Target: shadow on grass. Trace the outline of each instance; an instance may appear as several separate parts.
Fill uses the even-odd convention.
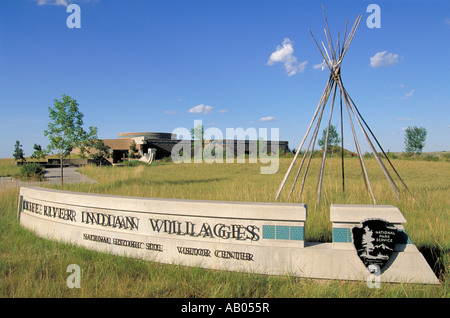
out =
[[[450,261],[450,250],[434,246],[421,246],[423,247],[418,247],[419,251],[420,251],[431,268],[440,281],[444,281],[445,280],[448,268],[446,264]]]
[[[176,180],[168,180],[160,181],[162,180],[143,179],[139,177],[137,178],[132,178],[124,180],[118,180],[112,183],[110,187],[113,188],[125,186],[130,186],[139,184],[143,186],[149,186],[153,185],[157,186],[164,185],[183,185],[196,184],[211,183],[220,182],[225,180],[228,178],[214,178],[198,179]]]

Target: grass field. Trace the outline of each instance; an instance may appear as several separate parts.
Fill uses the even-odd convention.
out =
[[[413,284],[384,284],[378,289],[369,289],[365,282],[334,281],[305,279],[287,276],[270,276],[228,272],[161,264],[109,255],[39,238],[31,232],[20,227],[16,216],[17,210],[18,188],[0,189],[0,297],[236,297],[448,297],[448,287],[450,263],[449,213],[450,201],[450,163],[406,160],[393,160],[394,165],[414,195],[414,200],[403,192],[400,201],[396,199],[383,173],[374,159],[367,159],[366,163],[378,204],[390,204],[398,207],[408,221],[404,227],[415,244],[430,261],[441,281],[441,286],[433,286]],[[281,159],[278,173],[271,175],[260,175],[260,164],[161,164],[149,166],[139,165],[135,167],[99,167],[89,166],[79,169],[82,173],[96,180],[97,184],[65,184],[64,190],[131,196],[259,202],[275,202],[275,193],[291,160]],[[340,159],[328,159],[323,183],[321,203],[317,203],[316,183],[321,159],[313,159],[303,196],[299,201],[308,205],[308,217],[305,230],[305,240],[311,241],[331,242],[331,224],[329,220],[329,204],[373,204],[370,195],[365,189],[358,160],[350,157],[346,161],[346,191],[342,194],[340,168]],[[78,264],[82,270],[81,289],[69,289],[66,284],[67,275],[66,269],[69,264]],[[10,164],[0,160],[0,168],[4,171],[11,169]],[[284,202],[290,187],[289,180],[280,200]],[[289,202],[297,202],[296,193]],[[45,186],[59,188],[58,184]]]

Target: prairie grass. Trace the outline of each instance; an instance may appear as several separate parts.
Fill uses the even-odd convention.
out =
[[[441,281],[440,287],[415,284],[384,284],[378,289],[371,289],[363,282],[334,281],[306,279],[288,276],[271,276],[210,270],[163,264],[114,256],[40,238],[20,226],[16,217],[18,194],[17,187],[0,190],[0,289],[0,297],[220,297],[230,298],[237,297],[413,297],[448,297],[448,287],[450,263],[449,255],[450,241],[448,237],[449,221],[450,168],[448,162],[437,162],[394,160],[394,165],[414,195],[413,200],[403,190],[399,201],[395,196],[377,162],[369,158],[366,162],[373,188],[378,204],[391,204],[398,207],[408,221],[405,225],[406,231],[421,251],[430,254],[437,266],[436,270]],[[82,173],[96,180],[96,184],[65,184],[64,190],[131,196],[210,200],[262,202],[275,202],[275,193],[292,159],[281,159],[278,173],[271,175],[260,175],[260,164],[172,164],[149,166],[139,165],[135,167],[103,167],[87,166],[80,169]],[[308,205],[308,218],[305,231],[305,240],[331,242],[331,224],[329,220],[329,204],[373,204],[372,200],[364,185],[358,160],[350,158],[345,161],[345,193],[342,192],[340,159],[327,159],[320,203],[317,203],[316,183],[321,159],[313,159],[304,192],[299,201]],[[66,269],[69,264],[78,264],[82,270],[81,289],[69,289],[66,284],[67,275]],[[292,182],[290,178],[279,202],[285,202]],[[298,187],[289,201],[297,203]],[[46,187],[60,188],[60,186],[47,184]]]
[[[130,196],[230,201],[265,202],[275,202],[275,194],[291,160],[280,160],[280,167],[277,174],[269,175],[261,175],[259,164],[176,164],[147,167],[142,165],[135,167],[103,167],[87,166],[79,170],[84,174],[96,180],[98,184],[88,184],[66,185],[66,190]],[[375,159],[365,159],[373,190],[378,204],[398,206],[407,220],[405,227],[415,244],[432,245],[439,244],[446,248],[450,248],[450,239],[446,237],[449,227],[450,187],[450,173],[449,164],[445,162],[433,162],[396,160],[393,164],[412,193],[412,199],[399,181],[395,180],[400,190],[400,200],[397,199],[386,178]],[[331,224],[329,220],[329,208],[331,204],[374,204],[372,199],[364,184],[358,159],[350,158],[346,160],[345,181],[345,193],[342,192],[341,163],[339,159],[328,159],[326,164],[320,203],[317,203],[317,192],[316,188],[321,159],[317,158],[312,161],[307,177],[303,194],[299,201],[308,205],[308,219],[305,238],[312,241],[331,241]],[[287,183],[278,202],[285,202],[293,181],[293,175]],[[294,192],[288,202],[297,202],[299,189],[303,176],[302,172]]]
[[[8,158],[10,159],[0,159],[0,177],[4,177],[13,176],[19,174],[20,167],[16,166],[15,161],[13,158]]]

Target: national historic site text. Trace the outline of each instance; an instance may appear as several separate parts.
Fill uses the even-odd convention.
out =
[[[247,225],[235,224],[227,225],[223,223],[210,224],[206,222],[199,224],[189,221],[185,221],[181,222],[176,220],[147,218],[152,233],[143,233],[145,234],[160,233],[171,234],[179,236],[188,236],[196,238],[218,238],[226,240],[251,241],[260,241],[259,227],[255,225]],[[47,217],[54,218],[75,223],[79,222],[89,225],[99,225],[99,226],[132,231],[138,231],[141,219],[137,217],[122,215],[115,215],[102,212],[74,211],[76,210],[52,206],[34,202],[27,200],[23,200],[22,205],[22,211],[26,211]],[[165,252],[164,244],[139,241],[89,233],[83,233],[83,240],[99,243],[125,247],[133,249],[140,249],[159,252]],[[231,259],[243,261],[254,261],[254,255],[251,253],[221,249],[213,250],[206,248],[198,248],[183,246],[176,246],[176,250],[179,254],[203,257],[213,257],[225,259]]]

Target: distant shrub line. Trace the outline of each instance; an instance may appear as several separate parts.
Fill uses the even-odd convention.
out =
[[[45,172],[45,169],[38,163],[24,163],[20,168],[18,178],[21,179],[42,180]]]

